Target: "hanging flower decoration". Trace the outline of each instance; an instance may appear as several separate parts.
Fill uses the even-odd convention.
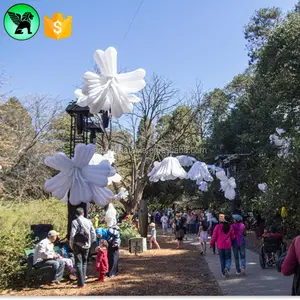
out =
[[[117,224],[117,218],[116,220],[117,212],[112,203],[109,203],[108,208],[105,215],[105,220],[108,226],[112,226],[116,224]]]
[[[156,161],[155,160],[154,165],[153,169],[146,175],[148,176],[150,181],[155,181],[155,178],[154,180],[153,176],[156,172],[160,166],[161,162]],[[158,181],[157,179],[156,181]]]
[[[199,190],[204,192],[208,191],[208,183],[204,181],[203,181],[198,182],[197,180],[197,185],[199,186]]]
[[[217,172],[223,171],[223,169],[214,165],[207,165],[207,167],[212,174],[215,174]]]
[[[115,48],[109,46],[105,51],[97,50],[94,55],[94,59],[100,71],[101,75],[91,72],[86,72],[83,77],[84,85],[82,89],[75,90],[75,97],[78,99],[77,104],[82,107],[90,106],[90,112],[95,115],[99,113],[101,110],[110,111],[112,116],[118,118],[123,114],[132,112],[133,108],[133,103],[139,102],[141,100],[133,94],[136,93],[144,88],[146,84],[144,80],[145,74],[146,74],[144,69],[138,69],[132,72],[117,74],[117,52]]]
[[[176,156],[176,158],[177,158],[179,162],[182,167],[189,167],[193,165],[197,160],[194,157],[185,155],[179,155],[181,156]]]
[[[102,189],[108,184],[108,177],[115,175],[116,171],[110,165],[109,161],[105,160],[96,165],[90,165],[89,163],[93,156],[95,151],[95,145],[93,144],[86,145],[82,144],[78,144],[75,148],[75,153],[74,158],[70,159],[63,153],[57,153],[53,156],[49,156],[44,161],[46,165],[61,172],[45,182],[45,189],[52,194],[56,199],[66,201],[68,198],[68,194],[70,191],[69,200],[72,205],[77,205],[83,202],[88,203],[94,200],[97,205],[105,205],[103,198],[111,195],[108,191]]]
[[[266,193],[267,188],[267,184],[265,183],[260,183],[262,184],[258,184],[258,188],[263,192]]]
[[[232,177],[228,178],[223,170],[218,172],[216,172],[216,176],[220,181],[220,186],[221,186],[220,190],[224,192],[224,195],[226,199],[232,200],[235,198],[236,194],[235,190],[236,186],[236,183],[234,178]]]
[[[186,171],[182,168],[177,158],[173,157],[167,157],[160,163],[156,164],[156,168],[155,172],[154,169],[147,175],[151,178],[148,179],[151,181],[156,182],[160,180],[162,181],[169,180],[173,180],[178,178],[183,179],[185,179],[187,175]],[[148,175],[151,174],[151,176]]]
[[[278,153],[278,157],[286,158],[289,156],[290,152],[290,147],[291,139],[286,137],[282,137],[282,133],[283,135],[285,132],[285,130],[280,128],[276,128],[276,130],[277,134],[273,134],[269,136],[270,143],[273,144],[281,150]]]
[[[188,178],[192,180],[208,181],[209,182],[213,181],[213,178],[210,173],[208,169],[206,164],[202,162],[196,161],[198,162],[195,162],[190,170],[189,170],[188,174]]]
[[[122,199],[124,200],[128,197],[129,193],[126,189],[122,187],[119,192],[119,193],[114,197],[118,199]]]
[[[102,161],[107,160],[111,164],[115,161],[114,154],[114,152],[113,151],[109,151],[103,155],[101,155],[97,153],[94,154],[89,164],[92,165],[98,165]],[[113,182],[118,183],[122,180],[122,177],[117,173],[116,172],[113,176],[109,177],[108,176],[108,181],[107,185],[111,185]]]

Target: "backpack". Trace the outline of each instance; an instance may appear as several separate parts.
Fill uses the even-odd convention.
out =
[[[76,219],[79,225],[79,229],[75,235],[74,238],[75,243],[79,243],[84,244],[89,242],[89,236],[88,232],[87,232],[78,217],[77,219]]]

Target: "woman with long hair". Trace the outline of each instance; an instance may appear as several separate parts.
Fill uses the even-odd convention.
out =
[[[216,225],[216,226],[214,230],[212,238],[210,242],[210,247],[213,247],[214,243],[216,243],[220,259],[221,267],[221,273],[223,277],[229,277],[229,273],[231,265],[231,254],[232,242],[235,238],[234,232],[231,226],[230,227],[229,219],[228,217],[221,214],[219,215],[219,220],[220,224]]]

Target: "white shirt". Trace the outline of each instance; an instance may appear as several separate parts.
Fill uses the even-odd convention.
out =
[[[45,259],[54,259],[55,253],[54,248],[54,244],[47,238],[45,238],[36,245],[34,253],[33,264],[34,265],[39,262],[43,261]]]
[[[165,224],[168,222],[168,217],[167,216],[163,216],[160,221]]]

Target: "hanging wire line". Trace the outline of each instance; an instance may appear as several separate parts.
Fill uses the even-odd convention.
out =
[[[123,41],[125,40],[129,32],[134,21],[137,16],[144,1],[145,0],[141,0],[141,1],[138,7],[136,12],[135,13],[134,17],[132,19],[126,32],[124,36],[124,40]]]

